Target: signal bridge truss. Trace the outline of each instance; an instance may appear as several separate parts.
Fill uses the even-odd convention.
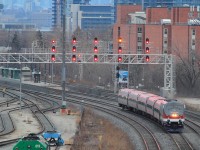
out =
[[[163,54],[148,54],[149,58],[149,60],[147,63],[146,59],[146,54],[105,54],[85,53],[66,53],[65,59],[65,63],[78,63],[83,64],[87,63],[94,64],[157,64],[164,65],[164,89],[172,98],[176,91],[175,84],[175,65],[174,61],[175,59],[173,55]],[[62,53],[0,53],[0,63],[3,64],[17,64],[15,63],[21,64],[48,63],[62,63]],[[56,59],[55,62],[52,62],[51,59],[52,54],[54,54]],[[118,59],[119,55],[122,59],[119,63]],[[98,59],[94,60],[94,55],[96,55]],[[72,58],[75,54],[76,59],[72,59]]]

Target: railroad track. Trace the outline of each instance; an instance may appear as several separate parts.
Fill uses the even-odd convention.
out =
[[[29,109],[35,116],[35,117],[39,122],[41,124],[42,130],[36,134],[40,134],[45,131],[53,131],[55,130],[55,126],[52,123],[40,109],[35,103],[30,100],[23,97],[22,98],[23,104],[22,109],[29,108]],[[11,111],[15,111],[19,110],[19,107],[17,105],[15,108],[11,108],[3,110],[3,112],[8,112],[6,113],[2,113],[1,111],[2,128],[4,129],[0,132],[0,136],[3,136],[8,134],[14,131],[15,129],[12,119],[11,119],[9,114]],[[10,144],[19,139],[18,137],[17,139],[11,140],[6,140],[1,142],[0,145],[1,146],[5,145],[5,143]],[[14,92],[7,91],[6,94],[10,96],[11,97],[15,96],[16,97],[19,95],[16,95],[16,91]]]
[[[25,106],[31,110],[32,114],[34,114],[37,119],[40,123],[42,127],[42,130],[38,133],[36,134],[41,134],[42,132],[49,131],[53,131],[55,130],[55,126],[53,124],[43,112],[42,110],[45,109],[46,111],[46,108],[40,109],[42,108],[39,108],[38,104],[36,104],[34,100],[31,100],[35,97],[31,97],[32,96],[28,95],[29,97],[27,97],[26,93],[24,93],[22,99]],[[49,102],[46,100],[45,99],[46,105],[48,102],[47,109],[53,108],[52,107],[51,102]],[[43,102],[45,101],[43,99],[39,99]],[[11,94],[13,94],[13,89],[12,92],[8,92]],[[15,96],[17,96],[16,94]]]
[[[116,102],[117,101],[112,98],[110,98],[114,100],[110,100],[109,98],[111,95],[110,96],[108,91],[108,96],[97,96],[95,97],[94,95],[86,96],[86,94],[83,95],[83,94],[79,92],[77,95],[75,91],[72,91],[74,92],[68,91],[67,94],[67,102],[70,102],[86,106],[92,107],[96,109],[99,109],[96,107],[101,107],[98,105],[110,107],[109,109],[112,107],[113,115],[115,114],[116,115],[117,113],[117,111],[113,111],[113,109],[117,109],[118,107]],[[167,136],[172,136],[171,138],[173,139],[176,144],[176,148],[173,149],[177,149],[184,148],[180,145],[184,145],[185,148],[192,149],[196,149],[188,142],[190,141],[185,140],[185,138],[180,134],[173,134],[165,133],[170,135]],[[160,145],[159,140],[159,139],[154,138],[158,141],[156,142],[152,142],[154,141],[153,138],[149,132],[149,134],[143,142],[148,144],[144,147],[147,149],[152,149],[153,146],[154,148],[157,142],[158,144],[159,145]],[[61,96],[56,96],[57,94],[62,95],[60,94],[61,92],[59,91],[54,89],[50,91],[54,91],[55,92],[51,92],[50,96],[52,99],[56,99],[59,101],[61,101]],[[136,127],[137,128],[140,130],[141,130],[145,132],[144,133],[137,133],[144,136],[147,132],[147,131],[143,129],[145,128],[141,129],[138,128],[141,127],[142,128],[141,125],[138,125],[139,127]],[[128,121],[123,121],[130,125],[131,121],[131,118],[130,118],[126,120]],[[105,108],[99,108],[100,111],[104,111],[105,113]],[[156,149],[159,149],[159,147],[162,147],[162,143],[161,146],[159,146],[158,145]],[[121,119],[120,116],[115,116],[117,118]],[[43,95],[42,98],[46,97],[44,93]],[[109,114],[112,115],[112,112]],[[121,118],[125,118],[124,116]],[[131,123],[134,124],[135,125],[136,123]],[[143,139],[142,137],[141,135],[141,139]],[[106,93],[107,92],[103,93],[106,94]],[[107,110],[110,111],[112,111],[111,110]],[[39,95],[38,93],[37,95]],[[59,92],[56,92],[57,91]]]
[[[181,134],[170,134],[170,135],[176,144],[179,149],[180,150],[194,150],[193,146],[192,146],[186,138]]]
[[[116,115],[118,115],[117,117],[119,118],[130,125],[130,126],[136,130],[141,137],[142,140],[143,138],[143,142],[145,145],[145,149],[151,149],[157,147],[157,149],[160,149],[160,147],[157,141],[152,132],[143,126],[142,123],[137,122],[132,119],[132,120],[124,115],[120,114],[116,111],[111,110],[107,109],[106,111],[111,115],[116,117]],[[108,101],[107,103],[101,100],[96,98],[96,99],[85,96],[77,96],[74,94],[68,94],[68,100],[72,101],[72,102],[76,101],[76,103],[81,101],[82,102],[84,101],[89,102],[94,104],[87,104],[87,105],[92,106],[97,108],[96,104],[95,103],[98,101],[102,106],[98,106],[98,108],[105,112],[105,108],[106,109],[104,106],[106,105],[108,108]],[[45,96],[44,93],[36,92],[25,91],[28,92],[30,94],[31,92],[31,95],[36,94],[36,95],[41,97]],[[58,96],[57,97],[55,93],[50,97],[58,100],[60,99],[61,101],[61,97]],[[110,107],[113,108],[113,106],[114,105],[110,104]],[[116,109],[119,109],[117,108],[119,107],[115,106]],[[102,108],[103,107],[103,110]]]

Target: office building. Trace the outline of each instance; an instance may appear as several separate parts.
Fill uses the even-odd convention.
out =
[[[114,17],[113,6],[109,5],[85,5],[73,4],[72,6],[71,4],[72,20],[71,24],[72,22],[71,28],[72,26],[72,32],[74,31],[79,27],[83,30],[93,29],[102,30],[112,26],[114,22]]]

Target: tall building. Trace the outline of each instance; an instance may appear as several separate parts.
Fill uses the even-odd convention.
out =
[[[145,43],[145,39],[148,38],[149,40],[149,54],[170,54],[179,55],[183,58],[193,60],[197,60],[196,57],[200,56],[200,49],[199,51],[200,44],[198,39],[200,38],[200,21],[199,19],[200,15],[200,11],[199,7],[172,7],[170,10],[166,7],[151,7],[147,8],[145,12],[138,12],[139,6],[129,5],[119,5],[117,8],[117,21],[114,25],[113,32],[113,52],[117,54],[118,48],[117,40],[120,36],[123,40],[123,53],[140,54],[145,54],[146,50]]]
[[[70,10],[71,4],[85,4],[83,5],[89,4],[89,1],[91,0],[66,0],[66,4],[62,4],[64,3],[64,0],[52,0],[52,13],[53,17],[52,20],[52,24],[53,28],[58,27],[62,27],[62,26],[63,9],[67,10],[66,11],[66,24],[67,28],[69,28],[69,24],[71,16],[71,14]]]
[[[62,24],[63,18],[62,20],[63,16],[63,11],[65,4],[62,4],[65,2],[62,0],[52,0],[52,16],[53,14],[52,19],[52,24],[53,28],[63,27],[62,26],[63,22]]]
[[[82,5],[74,4],[71,6],[72,18],[72,23],[71,28],[72,26],[72,32],[76,30],[79,26],[82,30],[93,29],[101,29],[99,30],[105,29],[113,25],[114,21],[113,5]]]
[[[33,7],[33,5],[32,0],[26,0],[24,4],[24,8],[25,12],[31,12]]]

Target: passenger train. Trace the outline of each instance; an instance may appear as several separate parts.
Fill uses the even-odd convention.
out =
[[[181,132],[184,127],[185,116],[184,112],[185,108],[184,104],[172,99],[167,99],[163,97],[153,94],[133,89],[120,89],[118,95],[118,104],[120,108],[126,109],[124,108],[138,112],[142,112],[143,114],[147,114],[153,118],[159,121],[161,124],[167,131],[172,132]]]

